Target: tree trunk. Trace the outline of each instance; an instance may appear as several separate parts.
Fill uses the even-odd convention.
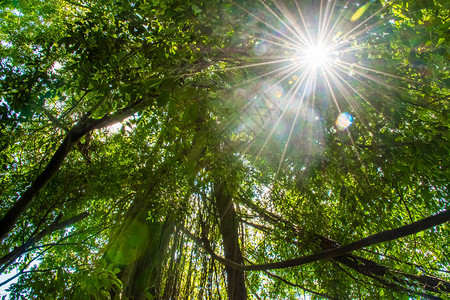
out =
[[[223,241],[224,254],[226,259],[233,261],[239,264],[243,263],[242,255],[240,251],[238,229],[238,221],[231,196],[224,185],[220,182],[216,182],[215,187],[215,202],[219,218],[220,218],[220,230]],[[247,299],[247,294],[246,290],[244,272],[226,265],[227,282],[228,282],[227,288],[228,298],[231,300],[243,300]]]
[[[122,281],[123,289],[120,297],[112,291],[113,300],[123,298],[133,300],[141,300],[148,299],[147,294],[153,295],[154,299],[159,299],[160,287],[161,271],[170,240],[175,228],[173,222],[168,221],[164,222],[153,221],[147,220],[147,209],[141,209],[137,215],[132,220],[128,220],[121,229],[121,233],[117,235],[105,254],[108,263],[114,263],[121,270],[117,277]]]

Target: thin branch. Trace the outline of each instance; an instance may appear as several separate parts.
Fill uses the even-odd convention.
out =
[[[383,256],[390,259],[394,260],[401,263],[416,267],[423,270],[427,269],[436,271],[450,274],[450,271],[445,270],[431,267],[428,267],[413,263],[401,260],[393,256],[388,255],[374,251],[366,249],[363,249],[363,251],[374,254],[379,256]]]
[[[14,248],[14,250],[0,258],[0,265],[4,265],[0,270],[0,274],[13,262],[19,257],[24,254],[29,247],[35,244],[48,235],[58,230],[63,229],[85,218],[89,215],[86,211],[82,213],[63,222],[59,223],[60,217],[57,217],[53,223],[48,227],[40,232],[34,237],[30,238],[27,242],[20,246]]]
[[[79,104],[90,91],[93,91],[91,90],[86,90],[85,92],[75,104],[59,117],[62,119],[66,116],[78,106]]]
[[[49,244],[45,244],[29,248],[24,251],[24,253],[30,252],[34,250],[46,247],[62,246],[77,245],[79,244],[77,243],[51,243]]]
[[[22,274],[26,269],[27,268],[36,260],[41,256],[39,255],[38,255],[25,265],[25,267],[15,275],[12,277],[0,283],[0,286],[2,286],[8,283],[16,278]],[[0,273],[3,273],[3,271],[0,271]]]
[[[21,275],[28,273],[37,273],[50,272],[54,270],[63,269],[60,267],[56,268],[47,269],[39,270],[29,270],[27,271],[25,270],[26,268],[15,274],[15,275],[0,283],[0,286],[2,286],[8,283]]]
[[[70,130],[59,121],[56,117],[51,114],[51,112],[44,108],[42,108],[44,112],[44,113],[53,124],[54,125],[57,127],[62,129],[67,132]]]
[[[309,293],[315,294],[315,295],[329,299],[337,300],[337,298],[334,298],[334,297],[327,294],[314,291],[305,287],[304,286],[293,283],[283,278],[268,271],[265,271],[265,273],[269,275],[271,277],[273,277],[291,286],[300,288],[301,289]]]

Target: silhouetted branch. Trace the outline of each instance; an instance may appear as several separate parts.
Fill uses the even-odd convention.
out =
[[[236,263],[236,262],[223,258],[212,251],[209,242],[205,237],[199,238],[186,230],[183,230],[184,233],[196,242],[202,245],[205,250],[215,259],[224,264],[236,269],[246,271],[266,270],[275,269],[287,268],[301,265],[329,258],[334,258],[365,247],[380,243],[394,240],[437,226],[446,222],[450,221],[450,211],[445,211],[410,224],[394,229],[381,232],[340,247],[329,249],[318,253],[297,258],[278,262],[248,266]]]

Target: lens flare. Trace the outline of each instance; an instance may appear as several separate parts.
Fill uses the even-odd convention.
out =
[[[353,116],[348,113],[344,112],[339,115],[336,121],[336,127],[340,130],[344,130],[348,128],[353,122]]]

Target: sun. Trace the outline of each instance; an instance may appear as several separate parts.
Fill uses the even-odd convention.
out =
[[[308,43],[296,45],[294,53],[291,54],[291,60],[295,62],[295,67],[302,68],[306,67],[310,70],[321,69],[326,69],[332,65],[335,54],[333,51],[332,45],[325,42],[326,41],[314,43],[312,41],[308,41]]]
[[[323,44],[315,44],[317,45],[312,45],[304,49],[301,58],[303,62],[304,63],[309,66],[314,68],[318,67],[322,67],[326,65],[330,62],[331,57],[331,53],[330,48]]]

